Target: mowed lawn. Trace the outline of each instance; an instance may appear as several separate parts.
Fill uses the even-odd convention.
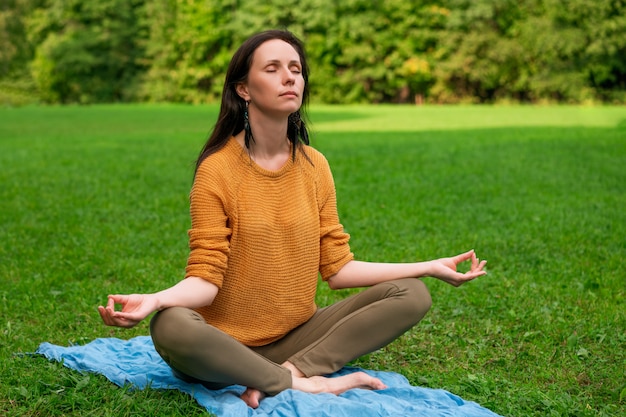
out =
[[[312,143],[328,157],[335,176],[341,221],[352,237],[351,247],[359,260],[404,262],[452,255],[473,248],[488,261],[488,275],[457,289],[427,277],[434,307],[420,325],[389,346],[355,362],[359,367],[400,372],[416,385],[443,388],[505,416],[626,416],[626,107],[505,106],[499,107],[312,106],[310,110]],[[103,326],[95,309],[111,293],[154,292],[181,280],[187,256],[188,200],[194,160],[217,116],[216,106],[148,105],[112,105],[108,106],[0,108],[0,414],[9,416],[88,415],[207,415],[191,398],[179,392],[118,388],[99,375],[80,374],[30,354],[44,341],[61,345],[82,344],[100,337],[128,338],[148,334],[147,322],[129,331]],[[320,283],[319,304],[324,305],[345,297],[350,291],[333,292]]]

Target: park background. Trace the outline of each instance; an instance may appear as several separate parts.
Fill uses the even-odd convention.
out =
[[[225,68],[235,47],[254,31],[278,27],[289,28],[305,41],[312,68],[310,122],[313,145],[327,155],[335,176],[341,220],[352,235],[351,246],[360,259],[401,262],[453,254],[474,247],[488,262],[489,275],[460,288],[426,279],[435,303],[422,324],[388,347],[354,362],[356,366],[400,372],[416,385],[446,389],[506,416],[622,417],[626,412],[626,149],[626,2],[598,0],[474,1],[381,1],[275,0],[271,1],[5,0],[0,5],[0,414],[9,416],[74,415],[207,415],[192,399],[181,393],[115,387],[100,376],[80,374],[30,354],[45,340],[59,345],[84,344],[98,337],[128,338],[149,333],[146,322],[129,331],[104,327],[95,309],[109,293],[156,291],[181,279],[187,254],[188,194],[193,174],[193,162],[215,120]],[[323,306],[347,295],[320,285],[318,301]]]
[[[312,69],[311,84],[313,101],[328,103],[482,103],[505,102],[624,103],[626,96],[626,3],[621,0],[277,0],[266,1],[250,0],[151,0],[3,0],[0,5],[0,103],[16,104],[33,102],[62,103],[130,102],[135,101],[204,103],[219,100],[225,70],[235,47],[253,32],[269,28],[288,28],[304,40]]]

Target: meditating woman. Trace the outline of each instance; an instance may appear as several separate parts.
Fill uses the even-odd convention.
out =
[[[256,34],[245,41],[233,56],[227,71],[218,120],[198,159],[190,198],[191,228],[189,232],[190,251],[184,280],[169,288],[153,294],[109,295],[107,305],[98,307],[104,323],[111,326],[132,327],[156,311],[149,326],[155,347],[177,377],[215,389],[237,384],[247,387],[241,398],[251,407],[257,407],[262,398],[290,388],[313,393],[327,392],[338,394],[353,388],[384,389],[384,383],[362,371],[328,379],[325,375],[335,372],[354,359],[385,346],[418,323],[431,307],[431,297],[420,277],[435,277],[456,286],[485,274],[485,261],[479,261],[473,250],[453,257],[413,263],[374,263],[355,260],[349,246],[349,237],[339,222],[333,178],[326,158],[310,146],[303,113],[309,93],[309,70],[301,42],[289,32],[274,30]],[[318,308],[315,302],[318,274],[332,289],[366,287],[363,291],[328,307]],[[457,272],[458,263],[471,261],[469,272]]]

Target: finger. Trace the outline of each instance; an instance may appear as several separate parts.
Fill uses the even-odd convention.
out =
[[[464,277],[467,280],[472,280],[481,276],[483,276],[487,274],[487,272],[485,271],[470,271],[465,274]]]
[[[114,296],[110,295],[109,294],[106,308],[111,311],[114,311],[115,307],[115,301]]]
[[[113,317],[117,320],[132,320],[133,318],[131,313],[127,313],[120,311],[116,311],[115,313],[114,311]]]
[[[128,301],[128,295],[123,295],[115,294],[113,295],[109,295],[109,298],[108,296],[110,303],[112,299],[113,304],[126,304]]]
[[[106,323],[105,317],[104,308],[103,306],[98,306],[97,310],[102,320]]]
[[[113,326],[126,328],[130,328],[134,326],[139,322],[131,317],[125,317],[128,315],[123,313],[115,311],[107,305],[107,307],[99,306],[98,309],[100,315],[104,323],[109,326]]]
[[[474,251],[473,249],[465,253],[457,255],[453,257],[452,258],[453,262],[456,264],[463,262],[471,258],[474,253]]]
[[[125,318],[115,318],[114,322],[116,326],[126,328],[130,328],[136,325],[138,322],[134,320],[129,320]]]
[[[475,270],[477,267],[479,263],[478,259],[474,251],[472,251],[471,258],[471,270]]]
[[[108,324],[111,326],[121,327],[128,328],[133,326],[135,324],[128,324],[133,321],[131,319],[130,321],[125,317],[121,317],[119,316],[120,312],[113,312],[111,315],[110,311],[107,316],[108,318]]]
[[[484,261],[481,261],[475,265],[474,264],[470,270],[472,272],[477,272],[483,270],[487,262],[488,261],[482,260]]]
[[[107,310],[102,306],[98,306],[98,311],[103,321],[106,325],[111,326],[112,324],[112,322]]]
[[[136,324],[136,323],[140,322],[143,318],[143,316],[139,313],[135,312],[131,313],[121,312],[115,312],[114,317],[117,320],[121,320],[127,322],[132,322]]]

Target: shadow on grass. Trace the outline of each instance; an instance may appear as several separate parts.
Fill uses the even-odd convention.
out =
[[[623,119],[616,128],[572,127],[519,127],[401,132],[319,132],[314,145],[327,156],[335,175],[341,220],[353,237],[350,245],[360,259],[400,262],[442,256],[473,247],[488,260],[489,276],[458,289],[431,280],[427,281],[436,304],[420,327],[366,363],[370,368],[399,370],[419,383],[421,378],[434,387],[447,387],[507,415],[554,416],[623,415],[623,372],[611,364],[624,362],[624,263],[626,155]],[[182,118],[183,108],[165,107],[139,115],[123,108],[94,113],[81,124],[50,116],[47,124],[37,125],[37,114],[26,113],[9,130],[12,140],[0,141],[0,259],[0,303],[3,313],[0,354],[33,350],[43,339],[57,343],[105,336],[130,337],[148,330],[143,326],[130,331],[110,330],[101,324],[95,308],[112,291],[156,291],[177,280],[184,268],[188,222],[188,194],[192,172],[187,165],[198,149],[189,131],[200,131],[207,123],[201,108]],[[72,380],[75,374],[59,371],[60,366],[2,359],[0,369],[13,376],[0,387],[0,412],[35,415],[94,403],[93,396],[103,388],[98,378]],[[135,405],[146,414],[162,407],[160,393],[130,395],[108,387],[100,396],[116,410]],[[367,114],[321,110],[313,113],[315,122],[367,119]],[[330,303],[338,299],[338,292],[320,291],[320,298]],[[184,413],[197,411],[191,401]],[[73,114],[82,109],[61,109]],[[115,121],[116,131],[106,128]]]

